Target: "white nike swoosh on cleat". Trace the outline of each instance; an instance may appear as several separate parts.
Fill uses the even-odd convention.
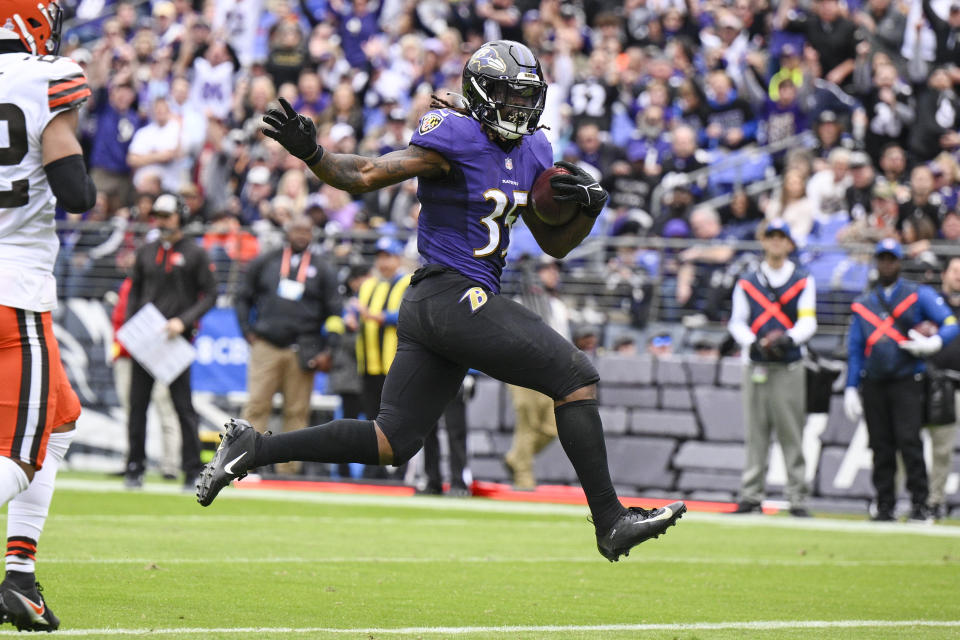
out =
[[[672,517],[674,512],[668,507],[664,507],[662,513],[655,517],[645,521],[646,522],[653,522],[668,519]]]
[[[231,475],[238,475],[233,470],[233,465],[238,462],[247,455],[247,452],[242,452],[239,456],[227,463],[224,467],[225,472]]]
[[[41,623],[46,623],[43,617],[45,610],[45,606],[43,602],[38,605],[25,596],[17,592],[11,592],[25,604],[30,612],[30,615],[34,622]]]

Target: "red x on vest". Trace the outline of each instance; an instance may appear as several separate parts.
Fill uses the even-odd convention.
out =
[[[772,317],[781,323],[785,329],[792,329],[795,323],[783,312],[782,307],[787,304],[803,291],[807,281],[806,277],[799,280],[780,296],[779,300],[773,301],[769,299],[751,283],[743,278],[739,282],[743,290],[765,310],[753,321],[750,328],[755,335],[763,325]]]
[[[851,307],[854,312],[876,328],[866,340],[864,354],[869,357],[873,347],[879,340],[886,336],[899,343],[908,339],[893,327],[895,321],[917,301],[919,295],[915,292],[908,296],[893,309],[891,315],[886,318],[882,319],[859,302],[855,302]]]

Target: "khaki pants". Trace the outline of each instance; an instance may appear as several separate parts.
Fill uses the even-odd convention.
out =
[[[557,437],[557,427],[554,412],[554,403],[552,399],[538,392],[519,386],[509,385],[514,404],[516,422],[511,449],[505,456],[506,463],[513,471],[515,489],[536,489],[536,482],[533,471],[534,456]]]
[[[929,505],[944,504],[946,499],[945,490],[952,463],[954,447],[958,430],[958,424],[953,425],[933,426],[926,427],[930,436],[932,448],[931,464],[929,472],[929,496],[928,501]],[[960,391],[956,391],[956,404],[960,407]]]
[[[248,367],[248,401],[242,417],[260,432],[266,431],[269,424],[274,393],[280,392],[283,397],[283,431],[293,431],[307,426],[310,408],[310,399],[314,382],[314,372],[304,372],[298,364],[296,352],[289,348],[279,348],[260,338],[251,345]],[[278,472],[293,474],[299,472],[300,462],[290,462],[275,465]]]
[[[181,466],[181,437],[179,420],[175,411],[168,387],[158,382],[154,384],[151,395],[150,404],[157,412],[161,428],[162,443],[161,474],[177,476]],[[130,407],[129,395],[131,382],[132,360],[128,357],[120,357],[113,363],[114,383],[120,404],[125,414],[129,415]]]
[[[790,364],[768,363],[761,365],[750,363],[745,368],[743,387],[744,410],[746,421],[746,463],[742,476],[741,501],[761,502],[764,496],[764,486],[772,436],[775,432],[783,452],[787,476],[786,495],[792,507],[804,507],[808,491],[804,476],[805,467],[802,449],[802,431],[805,421],[806,378],[803,363],[799,361]]]

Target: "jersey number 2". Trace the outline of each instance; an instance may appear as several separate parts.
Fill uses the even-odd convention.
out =
[[[16,166],[21,162],[28,152],[28,142],[25,116],[22,110],[14,104],[8,103],[0,103],[0,166]],[[25,206],[29,201],[29,183],[27,179],[12,181],[10,190],[0,191],[0,208],[11,208]]]

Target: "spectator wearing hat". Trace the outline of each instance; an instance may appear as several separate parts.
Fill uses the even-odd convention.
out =
[[[261,432],[267,430],[276,392],[283,395],[283,431],[297,430],[308,425],[310,401],[316,370],[327,371],[330,367],[329,332],[340,333],[341,301],[335,274],[313,241],[313,222],[304,216],[296,216],[286,226],[286,239],[282,247],[265,253],[251,262],[235,302],[237,317],[241,330],[250,347],[247,388],[248,398],[243,417]],[[296,473],[299,468],[292,464],[276,469],[283,473]]]
[[[779,70],[771,76],[768,86],[769,99],[775,103],[780,101],[780,86],[785,81],[790,81],[797,92],[804,84],[804,71],[801,65],[800,49],[792,43],[785,43],[781,49],[779,58],[780,66]]]
[[[806,416],[804,403],[806,379],[802,359],[802,347],[816,332],[816,291],[813,277],[789,258],[796,247],[792,239],[790,227],[782,220],[772,220],[765,229],[762,238],[764,256],[758,267],[739,280],[734,288],[732,309],[728,329],[741,348],[746,363],[742,387],[746,428],[745,440],[746,460],[736,513],[760,512],[769,460],[771,437],[775,434],[782,450],[787,474],[786,496],[789,501],[791,516],[809,516],[806,504],[808,494],[802,445],[802,431]]]
[[[673,338],[669,332],[659,332],[652,336],[648,339],[646,349],[647,353],[657,358],[662,358],[671,356],[674,352]]]
[[[128,150],[135,131],[142,125],[141,120],[134,107],[136,95],[132,81],[128,78],[117,78],[108,88],[97,87],[89,107],[88,116],[92,122],[92,139],[90,143],[90,173],[99,193],[106,194],[108,199],[108,212],[112,214],[119,208],[132,204],[133,186],[130,167],[127,160]]]
[[[831,152],[835,149],[841,148],[849,151],[855,147],[855,141],[845,130],[845,124],[837,112],[830,109],[824,109],[818,113],[813,129],[815,138],[812,151],[814,155],[814,171],[820,171],[829,168],[828,158]]]
[[[362,403],[364,415],[368,417],[379,415],[380,399],[386,374],[395,356],[398,342],[397,325],[401,300],[409,284],[410,275],[403,270],[403,243],[391,237],[383,236],[376,241],[373,277],[367,279],[361,284],[357,294],[357,311],[360,321],[356,344],[358,369],[363,379]]]
[[[875,173],[870,158],[865,152],[857,151],[850,154],[849,166],[851,178],[851,183],[845,193],[845,207],[851,222],[867,219],[871,211],[871,205],[876,179]]]
[[[233,267],[234,263],[246,264],[259,255],[259,243],[255,236],[242,228],[236,212],[228,208],[224,208],[211,215],[206,230],[203,234],[202,243],[216,269],[216,273],[219,287],[224,292],[232,280],[236,278],[238,272]]]
[[[889,237],[878,243],[875,250],[877,277],[876,285],[853,302],[848,341],[848,373],[844,398],[845,412],[851,421],[865,417],[873,458],[872,480],[876,494],[876,510],[872,519],[880,521],[894,521],[896,497],[895,476],[897,452],[902,457],[913,506],[908,519],[915,521],[928,521],[928,480],[920,437],[923,415],[924,392],[922,378],[925,367],[924,358],[934,355],[955,338],[959,332],[956,318],[935,289],[900,278],[903,251],[899,242]],[[929,336],[914,327],[927,320],[938,326],[937,332]]]
[[[808,117],[801,107],[798,100],[798,87],[792,77],[782,78],[778,85],[777,98],[768,100],[763,111],[762,128],[762,138],[765,144],[774,144],[781,143],[809,129]],[[774,156],[780,168],[787,150],[783,149]]]
[[[192,239],[185,236],[181,228],[185,207],[176,195],[167,193],[157,198],[153,205],[152,215],[156,220],[160,237],[141,246],[136,252],[131,281],[126,320],[130,320],[145,304],[152,303],[167,320],[164,333],[171,338],[178,336],[192,337],[199,319],[216,304],[216,284],[207,253]],[[145,447],[146,417],[155,379],[140,363],[134,362],[132,366],[129,397],[130,409],[128,426],[129,450],[124,482],[128,488],[142,488],[146,460]],[[185,475],[184,489],[193,491],[201,467],[197,416],[192,403],[189,367],[167,386],[180,423],[182,455],[182,469]]]

